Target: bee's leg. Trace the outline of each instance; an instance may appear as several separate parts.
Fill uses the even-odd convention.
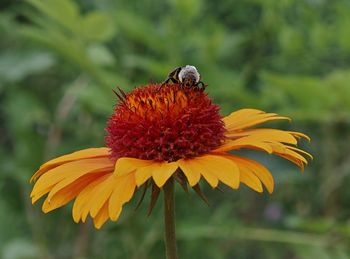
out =
[[[200,89],[202,90],[206,90],[204,89],[208,86],[205,84],[201,81],[199,81],[196,86]]]
[[[167,84],[171,81],[173,83],[178,83],[178,81],[173,78],[168,77],[164,82],[163,80],[163,82],[158,89],[160,89],[158,90],[162,89],[162,87],[166,84]]]
[[[182,67],[177,67],[177,68],[170,72],[164,82],[163,82],[160,87],[161,89],[164,85],[169,83],[170,82],[175,83],[175,84],[180,82],[178,81],[177,77],[178,79],[178,74],[181,70]]]
[[[161,85],[161,87],[166,84],[167,84],[171,81],[173,83],[178,83],[177,80],[171,77],[169,77],[164,81],[163,82]]]
[[[166,84],[170,82],[171,81],[173,83],[178,83],[178,82],[175,78],[171,77],[168,77],[162,84]]]
[[[162,83],[162,87],[164,84],[170,83],[168,82],[172,79],[169,77],[167,77],[166,80],[165,79]]]
[[[186,87],[183,82],[179,82],[179,86],[181,89],[185,89]]]

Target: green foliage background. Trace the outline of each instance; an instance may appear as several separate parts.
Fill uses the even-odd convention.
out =
[[[221,1],[199,0],[144,0],[140,1],[112,0],[0,0],[0,258],[8,259],[31,258],[164,258],[162,208],[160,201],[152,215],[147,217],[147,201],[135,212],[135,200],[125,208],[120,220],[115,223],[108,223],[98,232],[90,225],[76,225],[71,218],[71,208],[67,206],[45,215],[40,211],[40,204],[32,206],[29,199],[30,186],[28,179],[41,163],[52,157],[84,148],[103,145],[105,121],[111,114],[115,99],[111,89],[117,86],[127,90],[150,81],[162,81],[170,70],[180,65],[193,64],[200,70],[210,95],[222,108],[222,115],[242,107],[252,107],[293,117],[293,124],[283,123],[274,126],[306,132],[312,139],[311,144],[303,142],[302,146],[314,155],[315,159],[302,175],[291,163],[262,154],[246,153],[270,167],[276,179],[276,187],[273,195],[255,193],[242,186],[240,190],[221,193],[203,186],[211,204],[209,208],[192,193],[189,197],[178,188],[176,196],[180,258],[350,258],[350,144],[350,2],[346,0],[228,0]]]

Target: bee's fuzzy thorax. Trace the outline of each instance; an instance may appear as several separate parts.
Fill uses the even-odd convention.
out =
[[[200,75],[198,71],[195,66],[187,65],[183,67],[182,67],[180,71],[178,76],[181,83],[182,81],[183,83],[183,79],[189,76],[193,77],[195,78],[195,82],[198,83],[200,79]]]

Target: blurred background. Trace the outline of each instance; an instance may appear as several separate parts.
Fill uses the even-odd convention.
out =
[[[105,123],[112,111],[116,98],[111,89],[118,86],[127,91],[151,81],[161,82],[174,67],[189,64],[195,65],[201,73],[209,94],[222,108],[222,115],[243,107],[258,108],[292,117],[294,122],[271,123],[267,126],[300,131],[312,137],[312,143],[302,141],[301,147],[312,153],[315,158],[302,174],[290,163],[264,154],[244,153],[266,165],[275,174],[276,186],[273,195],[257,193],[243,186],[238,191],[226,190],[222,194],[202,184],[210,203],[209,207],[193,193],[188,196],[178,188],[176,196],[178,239],[180,258],[277,258],[296,258],[343,259],[350,258],[350,10],[349,0],[168,0],[164,1],[152,0],[133,1],[127,0],[0,0],[0,259],[51,258],[164,258],[162,202],[158,203],[152,215],[147,217],[147,199],[135,213],[136,198],[126,206],[119,222],[108,223],[98,232],[90,223],[83,225],[75,224],[72,219],[70,205],[45,215],[41,211],[41,202],[32,207],[29,199],[30,185],[28,180],[41,163],[53,157],[84,148],[104,145]]]

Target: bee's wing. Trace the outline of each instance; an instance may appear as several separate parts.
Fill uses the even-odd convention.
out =
[[[167,77],[163,83],[164,84],[169,82],[170,81],[174,83],[178,81],[179,80],[178,75],[182,68],[183,67],[178,67],[176,68],[172,71],[169,73]]]

